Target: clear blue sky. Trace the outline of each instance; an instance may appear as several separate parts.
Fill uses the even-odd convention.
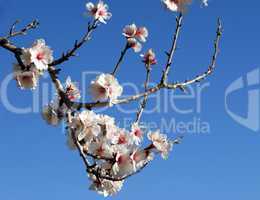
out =
[[[222,17],[224,28],[224,34],[221,43],[221,52],[218,62],[218,69],[207,81],[211,85],[203,91],[201,113],[181,114],[169,108],[165,111],[144,115],[143,120],[147,122],[152,121],[159,124],[163,116],[169,120],[174,118],[178,121],[191,121],[194,117],[208,123],[210,127],[210,133],[204,134],[187,134],[182,144],[176,147],[167,161],[157,160],[140,174],[128,180],[123,189],[114,199],[165,199],[188,200],[192,199],[209,200],[230,199],[243,200],[247,199],[256,200],[260,199],[260,163],[259,159],[260,145],[260,133],[249,130],[236,122],[227,114],[224,104],[224,95],[227,88],[233,81],[260,66],[259,55],[260,42],[259,38],[260,30],[259,25],[260,16],[259,12],[260,2],[255,0],[245,3],[241,1],[210,0],[208,9],[201,9],[198,3],[193,4],[186,15],[174,66],[170,77],[172,81],[182,80],[193,76],[206,69],[210,59],[215,31],[217,17]],[[69,151],[65,144],[65,135],[61,128],[49,127],[43,122],[39,113],[17,114],[9,111],[1,100],[0,105],[1,132],[0,149],[0,199],[9,200],[25,199],[30,200],[61,199],[65,200],[102,199],[104,198],[88,190],[89,183],[82,164],[77,154]],[[91,42],[80,50],[79,57],[75,58],[63,66],[62,79],[69,73],[75,80],[81,80],[81,72],[94,70],[110,72],[124,44],[124,39],[120,33],[124,25],[134,22],[140,25],[146,25],[150,31],[150,37],[144,48],[153,47],[158,55],[159,65],[153,69],[153,80],[157,81],[166,59],[164,53],[170,46],[170,40],[175,24],[174,15],[161,9],[159,0],[153,0],[111,1],[107,0],[113,13],[113,19],[96,31]],[[18,18],[26,23],[36,18],[41,22],[40,28],[26,36],[14,41],[21,46],[29,46],[34,39],[45,38],[48,43],[55,51],[56,56],[72,45],[74,40],[80,37],[83,33],[87,23],[87,19],[83,17],[86,2],[82,0],[69,1],[51,0],[40,1],[0,0],[0,35],[5,34],[12,23]],[[138,55],[130,52],[118,77],[120,82],[134,82],[140,85],[144,78],[144,70]],[[8,98],[12,103],[21,107],[32,105],[31,91],[20,91],[13,80],[8,87]],[[247,108],[247,88],[232,95],[229,102],[232,111],[246,116]],[[0,84],[12,70],[11,65],[15,59],[7,52],[0,48]],[[196,99],[178,101],[178,107],[195,109]],[[116,108],[109,112],[121,122],[124,118],[134,117],[134,114],[121,114]],[[126,90],[125,94],[133,94],[132,90]],[[50,83],[48,79],[43,79],[44,84]],[[152,100],[148,106],[152,106],[156,101]],[[174,136],[175,132],[169,132],[168,135]]]

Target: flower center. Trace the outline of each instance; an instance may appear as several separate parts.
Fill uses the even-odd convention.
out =
[[[30,82],[32,78],[31,76],[23,76],[22,79],[24,82]]]
[[[36,57],[38,60],[42,60],[44,58],[44,54],[41,52],[42,53],[38,53]]]
[[[106,93],[106,89],[102,87],[101,87],[98,89],[100,94],[105,94]]]
[[[126,144],[127,142],[127,140],[125,136],[124,135],[120,135],[119,139],[118,140],[118,144]]]
[[[105,10],[99,10],[98,13],[99,16],[105,16],[105,12],[106,14]]]
[[[140,129],[136,129],[134,132],[134,135],[137,137],[141,137],[142,135],[142,131]]]

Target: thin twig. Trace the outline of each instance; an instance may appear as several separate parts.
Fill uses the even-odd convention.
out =
[[[81,47],[89,40],[90,40],[90,37],[93,31],[97,28],[98,24],[98,20],[94,20],[92,24],[89,23],[88,28],[86,34],[82,37],[80,41],[76,40],[73,48],[67,51],[67,53],[63,53],[61,57],[58,59],[49,64],[49,66],[56,66],[61,64],[70,59],[68,58],[75,56],[76,51]]]
[[[143,100],[140,105],[140,107],[137,113],[136,121],[134,122],[139,123],[142,115],[147,103],[148,97],[148,95],[145,95]],[[147,73],[146,74],[146,78],[144,86],[145,88],[145,92],[147,92],[149,83],[150,81],[151,72],[151,68],[152,67],[148,66],[146,68]]]
[[[32,29],[36,29],[39,25],[39,22],[36,20],[33,21],[27,25],[22,29],[18,31],[15,31],[16,26],[19,22],[19,20],[15,21],[13,25],[12,25],[10,29],[9,34],[6,38],[8,39],[21,35],[26,35],[28,31]]]
[[[71,130],[71,134],[73,141],[76,146],[77,149],[84,164],[87,170],[88,169],[91,167],[91,166],[85,154],[84,153],[82,148],[77,138],[74,130],[72,128]]]
[[[140,93],[126,98],[116,100],[112,103],[115,105],[120,104],[125,104],[139,99],[157,92],[162,89],[171,89],[175,90],[176,89],[180,89],[182,90],[187,86],[201,81],[207,77],[213,72],[216,67],[216,63],[219,52],[219,45],[222,34],[223,28],[222,30],[222,25],[220,19],[218,19],[217,32],[216,38],[214,42],[214,52],[208,70],[200,75],[192,79],[184,81],[185,82],[175,83],[160,83],[153,87],[148,89],[147,92]],[[96,108],[112,106],[110,102],[106,101],[106,102],[82,103],[75,103],[74,102],[73,107],[78,108],[84,108],[89,109]]]
[[[214,50],[211,62],[207,70],[207,71],[200,75],[199,75],[194,78],[193,79],[184,81],[184,82],[172,84],[167,84],[166,88],[169,89],[174,89],[178,88],[183,89],[187,87],[189,85],[200,82],[206,78],[213,73],[213,72],[216,67],[217,58],[220,50],[219,49],[219,45],[221,37],[223,32],[222,23],[220,19],[218,19],[218,23],[217,34],[216,38],[214,42]]]
[[[173,41],[170,51],[166,53],[168,57],[166,66],[162,76],[161,81],[162,84],[166,84],[167,82],[167,80],[170,70],[173,60],[173,57],[177,47],[177,43],[180,32],[180,31],[182,24],[183,16],[181,12],[178,17],[176,19],[176,29],[174,34]]]
[[[127,175],[122,177],[118,177],[118,178],[116,177],[105,175],[95,173],[95,172],[93,173],[93,171],[89,171],[89,173],[91,173],[99,177],[101,179],[112,181],[117,182],[122,181],[131,177],[141,172],[149,163],[150,162],[146,162],[145,164],[136,171]]]
[[[129,46],[127,42],[123,50],[120,55],[119,59],[112,73],[110,73],[114,76],[115,76],[119,68],[123,61],[124,56],[125,56],[127,51],[130,47]]]

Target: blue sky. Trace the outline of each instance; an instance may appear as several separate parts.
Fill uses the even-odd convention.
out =
[[[198,1],[193,3],[185,17],[175,61],[169,78],[173,81],[183,80],[196,75],[206,69],[210,61],[213,41],[215,37],[217,16],[222,18],[224,29],[224,34],[221,43],[221,51],[216,72],[206,81],[209,85],[202,93],[201,100],[201,112],[193,112],[189,114],[180,114],[170,106],[164,111],[144,115],[143,122],[154,122],[160,125],[162,119],[170,120],[174,119],[178,122],[189,122],[195,119],[210,125],[210,132],[205,134],[187,133],[182,144],[176,147],[167,161],[163,161],[158,158],[145,170],[140,174],[128,180],[123,189],[114,199],[149,199],[168,198],[182,200],[198,199],[205,200],[231,199],[242,200],[246,199],[257,200],[260,196],[259,186],[260,182],[260,162],[258,158],[260,148],[259,131],[253,131],[237,123],[227,114],[224,102],[226,90],[231,83],[240,77],[244,77],[247,73],[260,67],[259,54],[260,41],[259,36],[260,30],[258,25],[260,17],[259,10],[260,3],[255,0],[245,4],[241,2],[214,0],[209,0],[210,6],[206,9],[200,8]],[[62,128],[55,128],[47,126],[43,121],[39,113],[17,114],[7,109],[2,97],[0,103],[1,134],[0,147],[0,199],[10,200],[23,199],[29,200],[56,199],[102,199],[104,198],[88,190],[89,183],[82,164],[77,154],[68,150],[65,144],[66,137]],[[149,41],[144,45],[144,50],[153,47],[157,54],[159,62],[153,71],[152,79],[156,82],[160,76],[161,71],[166,59],[164,53],[170,46],[170,40],[175,24],[174,14],[165,11],[161,8],[159,0],[150,1],[146,0],[118,1],[107,1],[114,16],[108,24],[101,27],[95,32],[91,41],[79,51],[79,56],[62,66],[61,78],[65,79],[68,74],[74,79],[82,82],[82,72],[97,71],[111,72],[121,49],[124,45],[124,39],[120,33],[125,24],[134,23],[147,26],[150,32]],[[74,41],[82,35],[86,27],[88,19],[83,16],[86,1],[79,0],[73,1],[46,0],[38,2],[31,0],[0,0],[0,34],[4,35],[15,20],[20,19],[25,24],[37,18],[41,24],[40,28],[32,32],[27,36],[13,40],[18,46],[29,46],[35,39],[44,38],[55,51],[55,56],[59,56],[61,52],[71,47]],[[138,55],[130,51],[118,75],[119,82],[133,82],[141,86],[146,73]],[[243,116],[247,115],[248,95],[248,90],[257,89],[257,86],[242,89],[230,95],[228,100],[229,108],[235,113]],[[30,106],[33,101],[31,91],[20,91],[13,80],[8,86],[7,97],[11,103],[20,107]],[[8,52],[0,49],[0,81],[1,87],[7,75],[11,73],[14,59]],[[192,98],[176,102],[178,108],[195,110],[198,99]],[[113,115],[120,123],[126,118],[134,118],[134,114],[126,114],[119,112],[117,108],[105,112]],[[40,91],[44,85],[51,82],[45,77],[41,82]],[[151,107],[158,102],[153,99],[147,106]],[[125,94],[132,94],[133,90],[126,88]],[[169,135],[174,136],[179,133],[170,130]],[[94,76],[86,76],[87,81],[91,80]],[[134,108],[138,104],[134,104],[125,108]],[[85,91],[88,85],[80,88]],[[161,101],[159,107],[165,106]],[[167,98],[162,94],[162,100]],[[193,87],[196,95],[197,90]],[[178,91],[176,95],[182,94]]]

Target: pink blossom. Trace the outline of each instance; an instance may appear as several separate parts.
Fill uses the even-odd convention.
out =
[[[48,64],[50,64],[53,60],[53,51],[45,44],[45,40],[41,39],[38,39],[40,40],[36,40],[33,44],[32,47],[28,49],[28,50],[30,54],[30,56],[31,64],[32,62],[39,71],[43,71],[48,69]]]
[[[134,24],[132,24],[125,26],[125,28],[123,30],[123,34],[127,39],[128,45],[132,48],[133,48],[135,52],[140,52],[142,47],[143,46],[139,43],[142,42],[146,42],[146,38],[148,37],[148,31],[146,27],[138,27]]]
[[[107,4],[106,4],[102,1],[101,0],[95,5],[91,2],[90,2],[86,4],[86,8],[88,11],[90,16],[93,16],[95,20],[99,20],[102,23],[106,24],[106,21],[110,19],[112,16],[113,15],[109,12],[108,11],[109,8]]]
[[[17,82],[18,86],[22,89],[35,89],[37,86],[38,82],[39,74],[35,69],[23,70],[22,70],[20,65],[16,64],[14,64],[14,78]]]
[[[158,131],[157,131],[152,133],[153,132],[148,133],[148,139],[152,141],[153,146],[155,147],[157,151],[161,153],[161,156],[165,159],[167,159],[169,153],[172,149],[173,145],[173,142],[169,140],[168,140],[166,135],[162,134]]]
[[[144,165],[153,160],[153,154],[148,150],[135,150],[131,155],[131,159],[133,163],[134,171],[136,171],[144,166]]]
[[[181,13],[184,9],[186,4],[190,3],[193,0],[162,0],[162,2],[166,9],[170,9],[169,10],[174,12],[179,11],[181,11]]]
[[[157,64],[156,56],[153,50],[151,49],[149,49],[144,55],[140,55],[143,57],[143,62],[147,65],[149,66]]]
[[[143,138],[143,132],[137,123],[134,123],[131,128],[131,134],[133,141],[134,144],[138,145],[142,142]]]
[[[120,86],[116,78],[110,74],[101,74],[95,80],[91,82],[91,92],[95,100],[107,100],[105,99],[116,100],[122,94],[123,90],[122,86]]]
[[[65,90],[67,96],[69,99],[69,100],[73,101],[79,99],[80,99],[81,95],[80,96],[80,92],[75,83],[72,82],[70,77],[68,77],[65,84],[65,88],[66,92]]]
[[[142,47],[142,44],[139,42],[134,38],[130,38],[127,40],[129,47],[130,47],[137,53],[141,51]]]
[[[90,186],[90,190],[96,191],[99,194],[103,195],[105,197],[111,196],[117,194],[121,189],[123,185],[124,181],[112,181],[106,180],[100,179],[102,180],[97,180],[96,176],[92,175],[91,174],[90,178],[92,182],[92,185]]]
[[[142,42],[146,42],[146,38],[147,38],[149,34],[147,28],[145,27],[138,27],[136,32],[135,37]]]

